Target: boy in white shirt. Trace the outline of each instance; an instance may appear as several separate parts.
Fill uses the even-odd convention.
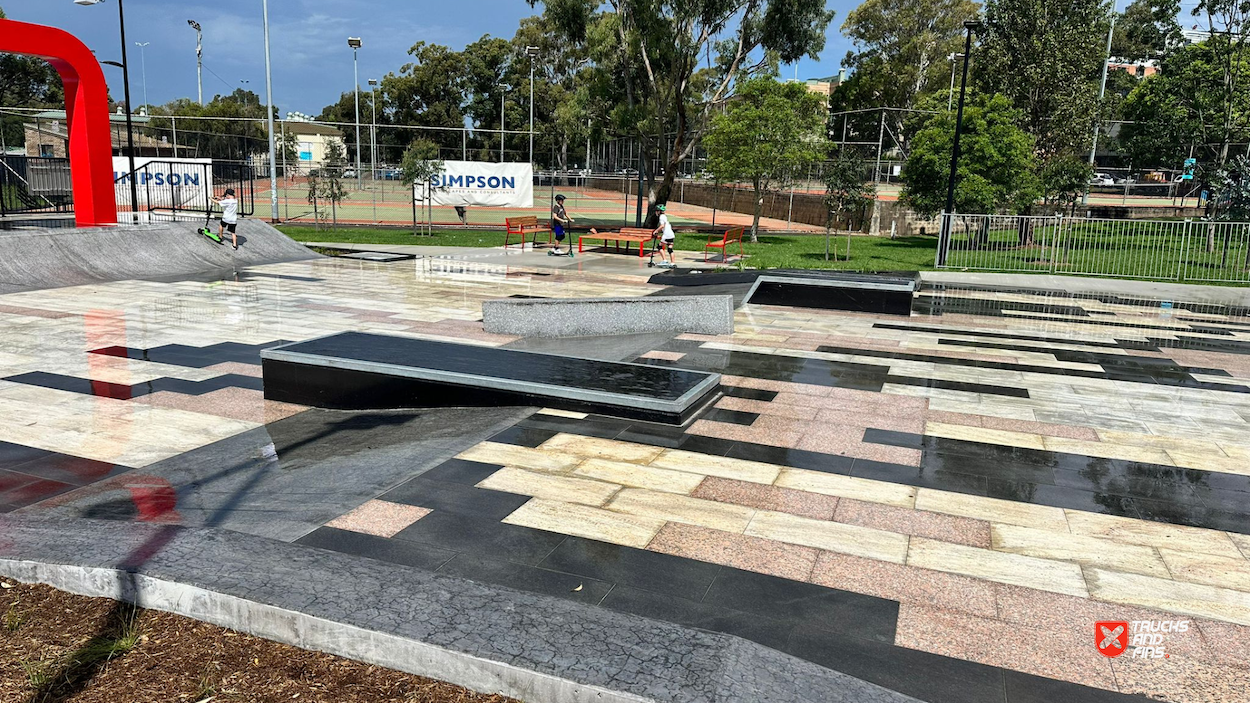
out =
[[[226,230],[231,234],[233,249],[238,250],[237,233],[238,202],[235,196],[235,191],[231,188],[227,188],[221,199],[212,199],[221,206],[222,212],[220,220],[219,236],[224,237]]]
[[[659,213],[658,227],[653,231],[653,236],[659,235],[661,239],[659,250],[661,261],[657,266],[668,268],[675,268],[673,249],[675,235],[667,216],[665,204],[660,204],[656,208]],[[667,254],[667,261],[665,261],[665,254]]]

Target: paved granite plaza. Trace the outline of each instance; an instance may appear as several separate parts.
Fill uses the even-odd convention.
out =
[[[590,255],[557,269],[453,256],[388,263],[331,259],[256,267],[220,279],[109,283],[0,295],[0,509],[11,528],[25,520],[80,518],[226,530],[287,543],[311,561],[354,555],[587,605],[617,622],[663,622],[733,636],[923,701],[1242,701],[1250,680],[1250,316],[1246,308],[1093,293],[1066,295],[1022,288],[926,282],[909,317],[748,305],[738,307],[732,336],[638,335],[613,339],[535,340],[487,334],[480,321],[482,301],[510,297],[634,297],[667,292],[609,255]],[[540,408],[434,408],[409,411],[335,412],[264,400],[259,354],[265,348],[351,330],[569,353],[723,374],[724,395],[683,428]],[[1104,657],[1096,648],[1096,622],[1186,621],[1184,632],[1160,632],[1167,657]]]

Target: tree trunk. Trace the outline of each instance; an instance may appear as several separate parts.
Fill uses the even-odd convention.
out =
[[[762,211],[763,191],[761,182],[758,178],[753,181],[754,187],[754,210],[750,241],[753,243],[758,243],[758,229]]]

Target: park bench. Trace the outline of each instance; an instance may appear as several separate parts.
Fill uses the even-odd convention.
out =
[[[708,259],[708,249],[722,249],[722,262],[727,262],[728,258],[728,247],[737,242],[739,249],[739,256],[740,260],[744,258],[743,245],[744,228],[734,228],[726,231],[720,241],[715,241],[711,236],[705,246],[705,263]]]
[[[536,216],[526,216],[520,217],[506,218],[505,249],[509,244],[511,236],[519,235],[523,248],[527,235],[534,233],[534,244],[537,245],[537,236],[546,232],[549,236],[549,244],[553,242],[554,232],[547,224],[540,224]]]
[[[621,242],[625,242],[627,254],[629,243],[638,242],[639,255],[641,259],[645,254],[644,244],[652,239],[654,235],[654,230],[646,228],[634,228],[626,227],[617,232],[606,232],[588,233],[579,237],[579,252],[584,251],[584,241],[588,239],[593,241],[602,240],[606,246],[609,241],[616,243],[618,249]]]

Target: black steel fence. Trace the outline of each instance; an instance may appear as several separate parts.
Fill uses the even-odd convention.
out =
[[[12,214],[50,212],[67,212],[73,209],[72,186],[68,159],[60,158],[6,155],[0,158],[0,216]]]

